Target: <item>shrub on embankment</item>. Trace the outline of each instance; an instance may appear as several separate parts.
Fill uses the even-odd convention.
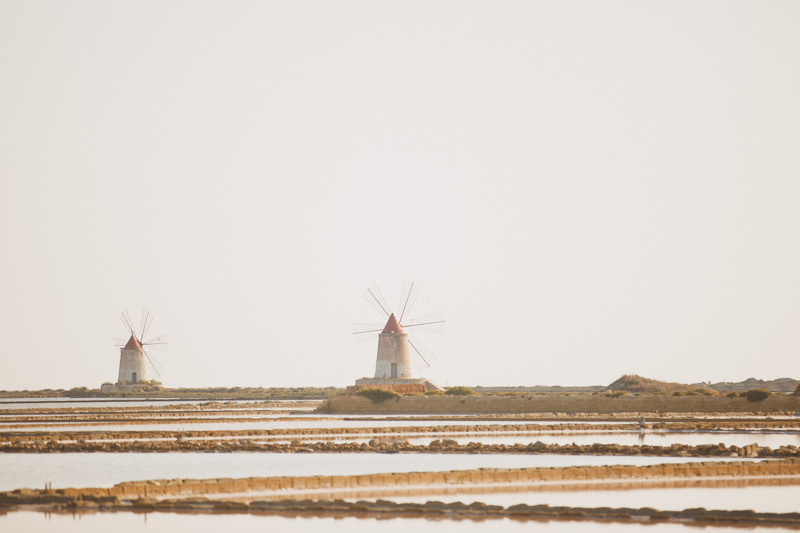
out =
[[[552,394],[543,394],[534,396],[517,397],[511,396],[401,396],[390,402],[376,403],[358,395],[330,397],[320,408],[321,412],[342,413],[445,413],[594,413],[669,412],[751,412],[756,409],[760,412],[800,411],[800,398],[788,395],[774,395],[756,403],[742,397],[730,398],[723,396],[684,395],[680,396],[658,395],[626,395],[618,397],[587,394],[566,395]]]
[[[355,392],[356,395],[366,398],[375,403],[381,403],[386,401],[386,400],[398,398],[400,395],[393,391],[380,388],[362,388]]]
[[[454,387],[446,388],[445,393],[446,395],[455,396],[466,396],[475,395],[476,393],[475,391],[467,387],[459,386]]]
[[[769,392],[763,389],[752,389],[740,394],[742,396],[749,402],[760,402],[764,400],[770,396]]]

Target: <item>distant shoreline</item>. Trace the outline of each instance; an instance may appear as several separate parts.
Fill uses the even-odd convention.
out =
[[[736,398],[722,398],[758,389],[774,395],[767,403],[745,402],[733,411],[749,411],[774,404],[784,406],[777,410],[800,410],[788,395],[797,389],[800,382],[791,378],[764,380],[752,378],[739,382],[726,382],[691,384],[666,383],[633,375],[627,375],[607,386],[562,386],[558,385],[449,387],[451,395],[456,388],[484,399],[495,398],[494,405],[502,409],[503,401],[512,401],[516,398],[531,399],[536,398],[537,411],[551,409],[541,406],[544,398],[550,398],[555,411],[563,410],[561,404],[572,406],[579,411],[593,412],[597,409],[608,409],[613,413],[622,407],[625,413],[631,410],[626,406],[642,404],[643,408],[632,410],[645,412],[661,410],[681,411],[670,406],[699,406],[700,412],[731,410],[730,405],[738,405]],[[64,398],[76,401],[97,399],[127,401],[167,400],[200,401],[336,400],[333,408],[354,412],[350,395],[354,387],[235,387],[167,388],[156,382],[144,382],[139,384],[113,387],[121,390],[108,391],[109,384],[103,384],[103,390],[86,387],[14,391],[0,391],[0,403],[5,399],[45,399]],[[446,405],[447,412],[462,412],[446,398],[429,402],[408,396],[403,403],[416,402],[414,408],[430,413],[433,405]],[[389,412],[386,405],[376,410],[376,406],[357,400],[358,406],[365,406],[368,412]],[[526,403],[501,412],[525,412],[518,409],[529,409],[532,404]],[[495,412],[489,411],[481,404],[479,412]]]
[[[46,389],[34,391],[0,391],[0,404],[5,399],[40,399],[67,398],[75,401],[118,400],[122,401],[173,400],[189,401],[236,400],[266,401],[273,400],[322,400],[333,394],[344,392],[343,388],[328,387],[324,388],[311,387],[283,388],[249,388],[235,387],[229,388],[221,387],[199,388],[166,388],[155,385],[143,385],[143,390],[109,393],[104,393],[97,389],[82,387],[67,389]]]

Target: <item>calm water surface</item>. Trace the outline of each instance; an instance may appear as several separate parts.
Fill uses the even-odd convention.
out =
[[[540,522],[518,522],[506,519],[481,521],[463,520],[429,520],[414,518],[401,519],[397,518],[383,519],[346,517],[342,518],[294,518],[274,516],[240,515],[198,515],[163,513],[136,514],[132,513],[104,513],[75,515],[48,514],[29,512],[14,512],[0,518],[0,526],[3,530],[24,533],[43,532],[74,533],[121,533],[144,532],[148,533],[186,531],[194,533],[217,533],[221,531],[256,532],[306,533],[310,531],[337,533],[406,533],[413,531],[440,533],[487,533],[497,531],[508,533],[524,532],[571,533],[688,533],[699,531],[714,533],[743,533],[752,529],[718,527],[689,527],[678,524],[665,524],[647,525],[562,521]],[[779,528],[767,528],[762,531],[792,531]]]
[[[425,419],[415,420],[369,420],[349,419],[331,417],[315,420],[320,415],[309,415],[305,421],[300,415],[283,419],[279,417],[268,421],[224,422],[202,423],[178,420],[172,422],[137,424],[74,424],[69,422],[40,424],[36,422],[28,423],[15,423],[13,427],[0,423],[0,432],[38,431],[54,432],[59,431],[180,431],[256,430],[311,428],[372,428],[420,426],[424,427],[439,426],[461,427],[495,425],[514,425],[522,423],[517,421],[482,421],[452,422]],[[552,422],[523,422],[527,424],[552,424]]]
[[[171,405],[180,406],[206,404],[212,401],[207,399],[192,400],[174,399],[155,399],[151,400],[133,399],[119,399],[109,400],[62,398],[1,398],[0,403],[0,410],[7,409],[66,408],[121,407],[141,407],[154,406],[161,407]],[[236,404],[249,403],[258,403],[260,400],[223,400],[212,402],[218,405],[230,403]],[[283,402],[290,404],[296,401],[322,403],[323,400],[266,400],[267,403],[279,403]]]

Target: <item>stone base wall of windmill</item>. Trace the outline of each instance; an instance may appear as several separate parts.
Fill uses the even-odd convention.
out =
[[[103,394],[117,393],[148,392],[156,392],[164,390],[162,386],[150,384],[122,384],[102,383],[100,390]]]
[[[121,352],[118,379],[118,383],[123,384],[133,384],[145,381],[147,380],[144,353],[140,350],[121,349]]]
[[[410,364],[407,334],[403,333],[380,333],[377,355],[375,379],[407,379],[412,378],[411,368]]]
[[[392,379],[362,378],[357,380],[355,386],[351,386],[347,387],[348,394],[352,394],[360,389],[367,388],[372,388],[390,390],[399,394],[419,394],[431,391],[442,390],[436,384],[425,378]]]

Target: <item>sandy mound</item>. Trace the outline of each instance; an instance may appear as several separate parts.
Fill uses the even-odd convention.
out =
[[[634,393],[655,393],[668,394],[676,392],[687,392],[696,391],[696,387],[689,385],[677,383],[665,382],[647,378],[636,375],[624,375],[608,386],[608,389],[614,391],[624,391]]]

